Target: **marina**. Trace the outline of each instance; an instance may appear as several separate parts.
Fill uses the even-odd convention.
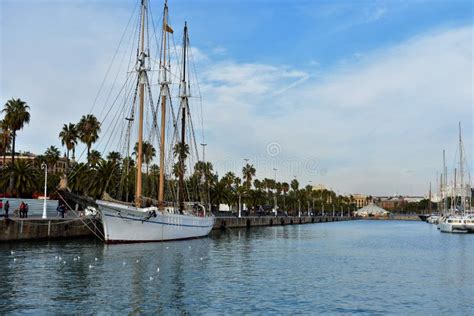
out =
[[[474,140],[473,101],[473,3],[468,1],[401,2],[381,1],[228,1],[210,0],[40,1],[3,1],[0,5],[0,233],[0,315],[451,315],[474,315],[474,188],[471,176]]]
[[[216,230],[208,238],[179,242],[109,245],[91,239],[66,241],[0,244],[0,263],[4,269],[0,279],[5,295],[0,296],[0,304],[3,313],[12,314],[54,313],[59,310],[80,313],[126,314],[131,313],[156,314],[182,313],[199,314],[292,314],[296,310],[304,314],[324,313],[335,314],[437,314],[471,315],[474,284],[472,273],[474,239],[469,235],[440,234],[435,226],[413,221],[352,221],[317,224],[276,226],[250,229]]]

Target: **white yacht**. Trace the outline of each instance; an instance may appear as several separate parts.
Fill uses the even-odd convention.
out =
[[[150,53],[148,28],[150,29],[148,0],[141,0],[138,30],[138,45],[135,66],[129,73],[136,74],[136,89],[137,97],[128,99],[133,101],[131,116],[125,118],[129,124],[136,123],[138,127],[136,132],[137,140],[135,152],[136,157],[135,198],[134,204],[110,199],[96,200],[103,224],[105,243],[162,241],[186,239],[207,236],[213,228],[215,217],[201,202],[192,202],[185,177],[187,156],[191,153],[190,146],[196,144],[188,101],[190,90],[190,70],[194,68],[188,66],[190,55],[187,23],[185,23],[181,58],[182,68],[179,75],[179,109],[176,117],[172,105],[169,84],[176,74],[170,72],[170,44],[175,42],[170,36],[174,31],[168,23],[168,7],[165,0],[163,14],[161,36],[161,48],[156,55]],[[156,177],[158,199],[155,201],[142,195],[142,166],[145,162],[145,148],[144,143],[146,139],[155,139],[159,144],[159,171]],[[160,54],[158,85],[150,84],[152,77],[147,74],[151,68],[150,57]],[[158,86],[159,90],[158,102],[153,102],[152,91]],[[173,166],[173,173],[177,179],[170,177],[165,178],[166,171],[171,169],[169,165]],[[151,110],[145,107],[145,98],[150,104]],[[144,140],[144,132],[150,132],[149,136]],[[171,148],[172,154],[165,152],[165,148]],[[146,113],[151,116],[144,120]],[[169,132],[171,124],[174,131]],[[195,147],[193,153],[198,154]],[[165,190],[170,193],[165,196]],[[144,122],[150,124],[145,126]]]

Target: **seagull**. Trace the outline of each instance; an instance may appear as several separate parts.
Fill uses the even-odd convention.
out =
[[[59,255],[58,260],[60,260],[61,262],[62,259]]]
[[[80,256],[77,256],[78,261],[80,258]]]
[[[124,260],[123,263],[124,267],[126,264],[126,262]]]
[[[93,268],[93,267],[90,263],[89,265],[89,269]]]
[[[137,259],[136,262],[139,263],[141,261]]]
[[[15,258],[13,258],[13,261],[16,262],[18,260]]]
[[[95,257],[95,261],[98,261],[98,259],[99,258]]]
[[[63,261],[63,264],[66,264],[66,261]]]
[[[152,276],[149,277],[149,278],[151,282],[154,278]]]
[[[203,257],[201,257],[200,259],[202,262],[203,258]]]
[[[56,261],[58,258],[58,256],[55,256]]]
[[[77,261],[77,258],[75,257],[74,256],[73,261]]]
[[[157,269],[157,272],[161,271],[160,270],[159,266]]]
[[[167,249],[169,249],[168,245],[166,248]]]
[[[11,251],[11,255],[14,255],[15,253],[12,249]]]

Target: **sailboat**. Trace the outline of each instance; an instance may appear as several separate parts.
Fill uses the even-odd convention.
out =
[[[177,240],[195,238],[207,236],[213,228],[215,218],[212,213],[207,210],[203,203],[197,202],[185,202],[185,185],[184,176],[186,153],[186,124],[189,111],[188,102],[189,97],[188,93],[187,62],[189,37],[187,24],[184,27],[182,65],[179,93],[180,104],[179,111],[181,120],[180,133],[176,132],[180,140],[177,144],[178,152],[178,178],[177,202],[165,201],[165,162],[167,103],[170,98],[167,76],[169,62],[166,48],[169,35],[173,31],[168,22],[168,10],[167,1],[164,5],[160,57],[160,70],[162,74],[160,81],[160,94],[161,116],[159,154],[160,164],[158,196],[157,200],[147,199],[142,196],[142,175],[144,132],[144,106],[145,92],[150,93],[151,89],[149,82],[147,61],[150,57],[146,41],[148,11],[148,0],[142,0],[140,7],[140,18],[139,45],[136,64],[136,73],[138,77],[138,122],[137,163],[135,202],[129,203],[104,198],[95,201],[103,223],[105,243],[134,242],[147,242]],[[158,120],[156,113],[153,119]]]
[[[464,177],[465,166],[464,153],[461,130],[461,122],[459,122],[459,181],[459,189],[457,183],[457,170],[455,167],[454,176],[454,180],[451,195],[451,207],[447,215],[439,219],[438,227],[441,232],[450,233],[461,233],[474,232],[474,220],[470,214],[471,202],[470,196],[467,191],[470,191],[470,180],[466,184]],[[458,196],[460,197],[460,205],[457,204]]]

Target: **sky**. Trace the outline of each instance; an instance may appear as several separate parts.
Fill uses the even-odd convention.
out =
[[[471,1],[386,1],[226,0],[169,0],[170,24],[175,30],[175,41],[180,44],[182,24],[187,21],[190,28],[190,37],[202,98],[203,119],[207,160],[212,161],[219,176],[230,170],[239,175],[246,158],[256,167],[258,178],[269,177],[288,182],[296,177],[302,185],[323,184],[341,194],[358,193],[377,195],[409,194],[426,195],[430,182],[436,188],[437,174],[442,168],[442,150],[446,148],[448,170],[454,169],[457,149],[458,121],[462,122],[464,147],[471,169],[474,161],[473,142],[473,5]],[[50,145],[61,146],[58,134],[64,123],[77,122],[83,114],[102,112],[104,106],[96,96],[134,8],[136,0],[95,1],[85,0],[0,0],[0,101],[4,103],[12,97],[24,99],[31,108],[31,123],[18,133],[17,149],[41,154]],[[161,19],[162,1],[151,1],[150,7],[157,22]]]

